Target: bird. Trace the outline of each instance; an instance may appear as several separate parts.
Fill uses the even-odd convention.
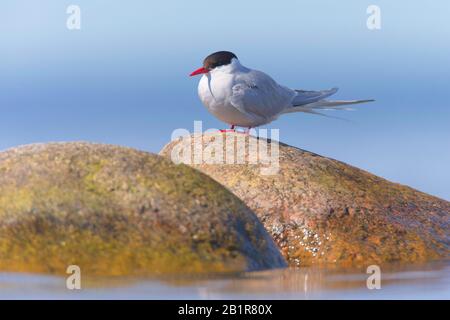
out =
[[[236,127],[246,128],[246,132],[252,129],[272,122],[282,115],[291,113],[300,112],[328,116],[319,111],[326,110],[352,110],[344,106],[375,101],[373,99],[365,100],[326,100],[337,92],[339,88],[333,88],[326,90],[313,91],[296,89],[291,89],[278,83],[271,77],[263,72],[245,67],[239,60],[235,54],[229,51],[218,51],[209,55],[204,59],[202,67],[192,72],[190,76],[202,75],[198,85],[198,95],[203,104],[215,117],[231,126],[229,130],[220,131],[234,131]]]

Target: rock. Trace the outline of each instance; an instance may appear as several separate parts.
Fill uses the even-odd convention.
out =
[[[159,153],[176,161],[182,160],[210,176],[225,186],[241,199],[256,213],[276,242],[290,265],[317,265],[360,266],[388,262],[416,262],[449,257],[449,227],[450,203],[446,201],[399,184],[393,183],[347,164],[287,145],[279,143],[279,170],[272,175],[266,175],[261,169],[268,164],[248,164],[251,159],[250,147],[260,142],[276,155],[276,144],[267,144],[266,140],[247,137],[242,140],[242,133],[212,134],[197,135],[170,143]],[[196,164],[189,156],[191,144],[208,151],[203,155],[226,155],[227,151],[238,160],[238,154],[245,155],[245,164],[209,164],[200,161]],[[232,139],[246,142],[234,145]],[[225,150],[227,143],[235,148]],[[222,146],[224,150],[212,151]]]
[[[274,243],[252,211],[235,196],[212,179],[186,165],[176,165],[160,156],[116,146],[82,143],[52,143],[25,146],[0,153],[0,271],[31,272],[65,274],[68,265],[78,265],[83,275],[131,275],[187,273],[222,272],[265,269],[285,266],[285,262]]]

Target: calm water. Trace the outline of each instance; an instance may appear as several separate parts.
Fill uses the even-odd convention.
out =
[[[369,290],[366,286],[367,275],[364,270],[331,270],[312,268],[278,270],[248,273],[226,276],[213,276],[197,278],[181,278],[147,279],[123,278],[83,279],[81,291],[70,291],[65,288],[65,278],[61,277],[11,273],[0,273],[0,299],[168,299],[450,299],[450,262],[433,263],[433,264],[410,266],[400,266],[394,265],[382,266],[382,286],[380,290]]]

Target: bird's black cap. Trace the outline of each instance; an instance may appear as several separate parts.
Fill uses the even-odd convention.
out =
[[[213,53],[208,56],[204,59],[203,65],[205,69],[211,70],[219,66],[227,65],[230,64],[232,59],[237,57],[234,53],[227,51],[220,51]]]

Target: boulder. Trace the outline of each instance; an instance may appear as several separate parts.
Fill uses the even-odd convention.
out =
[[[450,203],[446,201],[403,185],[391,182],[345,163],[287,145],[236,133],[210,133],[203,135],[199,134],[178,139],[166,145],[160,153],[176,162],[184,162],[213,178],[226,187],[242,200],[255,212],[278,245],[290,265],[296,266],[319,265],[351,266],[377,264],[387,262],[416,262],[449,257],[449,231]],[[255,163],[255,144],[260,149],[259,157]],[[204,152],[203,159],[197,157],[199,150]],[[264,156],[267,148],[269,156]],[[238,159],[246,159],[238,164]]]
[[[0,271],[29,272],[65,274],[68,265],[78,265],[83,275],[132,275],[247,271],[281,267],[285,266],[285,262],[273,241],[252,211],[239,199],[211,178],[185,165],[176,165],[160,156],[118,146],[84,143],[51,143],[30,145],[12,149],[0,153]]]

